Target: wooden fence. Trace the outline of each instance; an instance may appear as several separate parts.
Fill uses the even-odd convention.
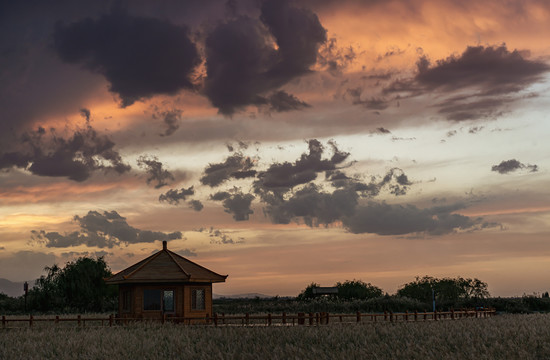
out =
[[[47,323],[57,325],[65,323],[80,327],[93,326],[111,326],[142,322],[158,322],[163,323],[167,322],[188,325],[233,326],[314,326],[343,323],[409,322],[422,321],[456,320],[466,318],[487,318],[496,314],[495,309],[486,309],[482,310],[467,310],[439,312],[411,312],[395,313],[391,312],[377,313],[333,314],[326,312],[288,314],[284,312],[280,314],[252,315],[248,314],[240,315],[228,315],[216,313],[212,316],[200,317],[172,317],[166,314],[158,319],[128,318],[118,318],[113,315],[106,317],[85,317],[81,316],[63,318],[59,316],[51,317],[35,317],[31,315],[25,318],[14,318],[3,316],[1,322],[2,328],[31,327]]]

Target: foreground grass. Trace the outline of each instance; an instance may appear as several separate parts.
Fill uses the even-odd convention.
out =
[[[334,325],[317,327],[293,327],[219,328],[198,326],[194,327],[171,325],[139,325],[135,326],[74,329],[48,328],[0,330],[0,359],[169,359],[173,358],[218,359],[383,359],[550,359],[550,315],[504,315],[486,319],[465,319],[457,321],[422,322],[414,323],[382,323]]]

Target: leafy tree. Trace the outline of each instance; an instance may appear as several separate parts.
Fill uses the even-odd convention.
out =
[[[354,299],[367,299],[380,297],[383,295],[383,291],[379,288],[369,283],[366,283],[360,280],[347,280],[343,283],[339,282],[336,285],[338,289],[338,298],[349,300]]]
[[[442,278],[440,279],[428,276],[421,277],[416,277],[415,281],[405,284],[397,291],[397,295],[403,297],[407,297],[421,301],[427,302],[431,302],[432,298],[432,290],[434,291],[437,301],[447,303],[451,303],[466,299],[483,299],[489,296],[487,283],[483,282],[478,279],[466,279],[461,277],[453,278]]]
[[[52,267],[46,267],[47,275],[40,277],[36,282],[36,286],[28,293],[31,299],[30,303],[33,308],[43,311],[58,310],[101,311],[108,307],[112,307],[116,296],[116,287],[106,285],[103,278],[113,275],[102,257],[95,259],[86,257],[82,257],[74,261],[68,262],[63,269],[54,264]]]
[[[315,297],[313,293],[313,289],[316,288],[320,287],[320,285],[314,282],[313,282],[307,286],[297,297],[297,300],[302,300],[311,299]]]

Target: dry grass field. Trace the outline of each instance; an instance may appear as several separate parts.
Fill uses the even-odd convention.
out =
[[[332,324],[328,326],[262,327],[216,327],[143,324],[133,326],[70,328],[43,327],[0,330],[0,359],[170,359],[175,358],[192,359],[550,359],[550,314],[532,315],[502,315],[487,319],[469,319],[440,321],[354,324]]]

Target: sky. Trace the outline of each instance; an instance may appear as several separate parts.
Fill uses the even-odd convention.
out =
[[[115,273],[161,249],[165,240],[169,249],[229,278],[213,288],[217,294],[260,293],[279,296],[296,295],[312,281],[324,286],[355,279],[374,284],[390,294],[417,276],[478,278],[488,283],[492,296],[517,296],[548,291],[550,275],[550,122],[550,3],[543,0],[417,0],[332,0],[120,1],[0,1],[0,277],[13,281],[36,280],[48,265],[63,265],[82,256],[103,257]]]

